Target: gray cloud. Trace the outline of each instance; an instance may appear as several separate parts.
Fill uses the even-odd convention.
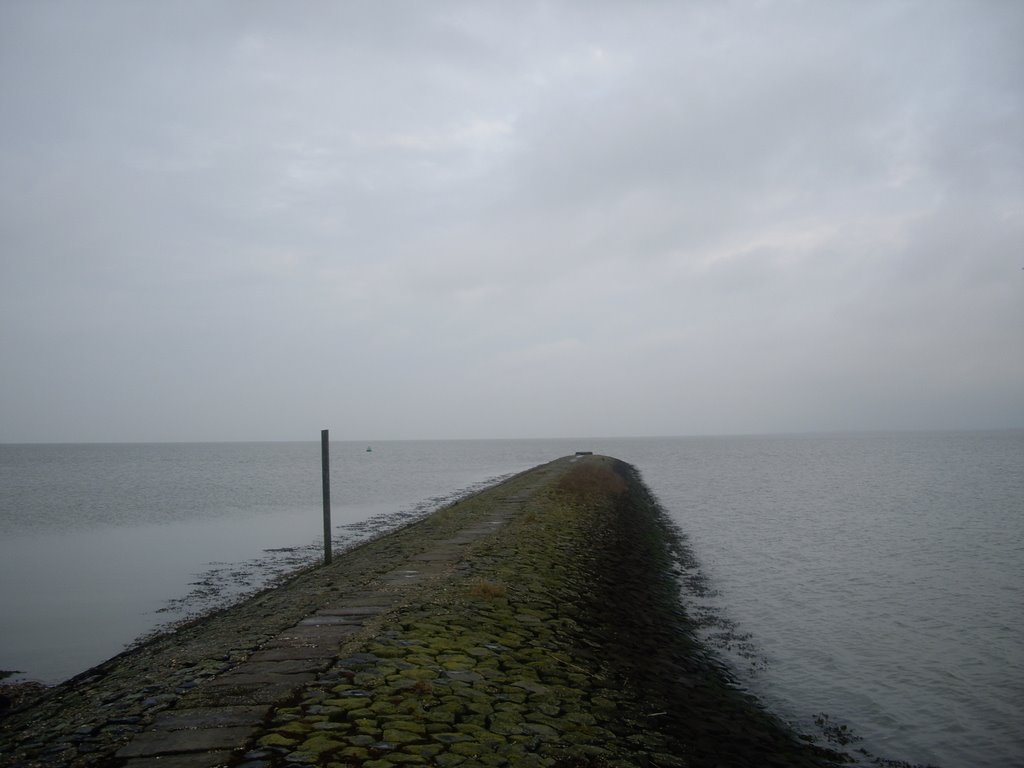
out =
[[[1024,224],[1024,8],[1009,2],[804,3],[762,3],[309,4],[304,13],[273,3],[8,3],[0,6],[0,358],[0,440],[306,439],[323,425],[354,438],[663,434],[861,429],[1024,426],[1024,273],[1020,253]]]

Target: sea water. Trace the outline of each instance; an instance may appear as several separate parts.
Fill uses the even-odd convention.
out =
[[[638,450],[636,462],[688,538],[716,594],[712,601],[735,626],[734,668],[759,697],[809,732],[816,718],[849,725],[864,741],[847,744],[886,758],[949,766],[1024,766],[1024,433],[1016,432],[717,438],[669,441],[662,447],[663,460],[644,460]]]
[[[861,739],[845,745],[888,759],[952,767],[1021,764],[1024,687],[1024,431],[756,437],[409,442],[333,443],[331,465],[335,547],[342,547],[428,512],[448,500],[499,478],[580,449],[606,453],[635,464],[683,533],[700,565],[704,588],[682,596],[695,616],[708,617],[707,635],[734,670],[738,682],[804,732],[814,732],[816,719]],[[22,676],[54,683],[105,659],[140,635],[189,612],[259,587],[266,579],[316,559],[321,531],[319,443],[103,445],[0,445],[0,669],[22,670]]]

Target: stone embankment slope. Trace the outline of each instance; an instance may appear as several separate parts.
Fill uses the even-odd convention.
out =
[[[607,456],[565,458],[531,470],[307,572],[245,603],[151,641],[49,691],[39,702],[4,719],[0,736],[0,763],[11,766],[162,768],[349,766],[549,766],[553,768],[623,766],[833,766],[840,757],[808,745],[730,686],[722,671],[696,641],[670,572],[681,549],[678,539],[632,468]]]

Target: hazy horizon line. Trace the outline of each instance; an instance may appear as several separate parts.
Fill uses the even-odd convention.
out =
[[[439,442],[515,442],[609,440],[648,440],[769,437],[802,437],[857,436],[892,434],[992,433],[1004,433],[1024,431],[1024,426],[1004,427],[978,427],[859,429],[810,430],[772,432],[731,432],[675,434],[523,437],[365,438],[330,437],[330,443],[349,443],[369,446],[386,443]],[[60,440],[0,441],[0,446],[170,445],[220,445],[241,444],[318,443],[320,439],[319,435],[306,439],[283,438],[204,440],[98,440],[76,441]]]

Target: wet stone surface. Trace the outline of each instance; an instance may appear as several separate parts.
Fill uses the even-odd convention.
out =
[[[499,534],[467,553],[459,573],[396,612],[383,630],[330,670],[335,681],[307,687],[303,699],[277,710],[258,743],[268,751],[267,766],[295,765],[563,766],[824,765],[828,757],[807,748],[730,687],[713,666],[691,661],[692,645],[671,579],[656,578],[672,556],[672,537],[648,497],[623,486],[616,495],[573,493],[556,487],[525,501],[520,514]],[[649,565],[626,577],[615,570],[636,558]],[[645,512],[650,527],[637,525]],[[649,639],[636,642],[638,629]]]
[[[679,540],[630,466],[597,456],[539,467],[339,558],[259,597],[108,662],[2,721],[0,765],[151,768],[354,766],[541,766],[556,768],[651,766],[830,765],[834,757],[804,744],[735,689],[693,637],[671,573],[677,561]]]

